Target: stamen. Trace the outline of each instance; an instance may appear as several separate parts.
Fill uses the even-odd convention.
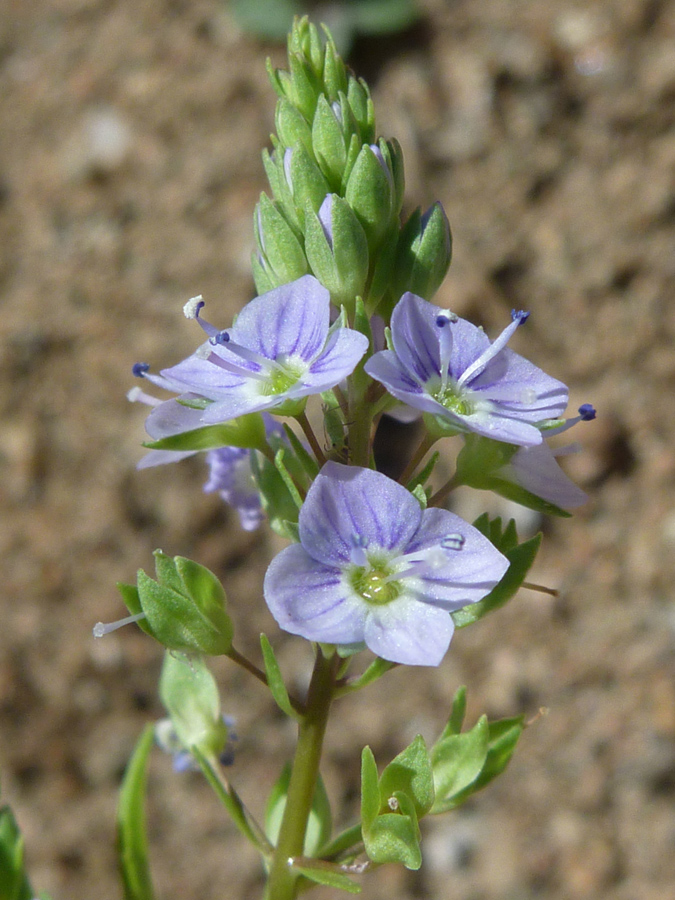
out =
[[[97,638],[102,637],[109,633],[114,631],[124,626],[138,621],[146,617],[145,611],[137,614],[128,616],[124,618],[108,624],[101,622],[96,623],[93,629],[93,636]]]
[[[146,405],[154,407],[161,405],[163,401],[145,392],[140,387],[136,386],[127,392],[127,399],[131,402],[140,402]]]
[[[134,377],[138,377],[143,378],[150,369],[150,364],[141,362],[136,362],[132,367],[132,373]]]
[[[184,315],[188,319],[194,319],[198,318],[200,310],[205,306],[202,295],[197,295],[186,302],[183,308]]]
[[[581,421],[590,421],[596,418],[596,411],[594,407],[590,404],[586,403],[579,407],[578,411]]]
[[[467,384],[484,372],[488,365],[506,346],[510,338],[519,326],[524,323],[529,316],[528,312],[512,310],[512,323],[503,330],[502,332],[478,358],[467,368],[458,380],[460,386]]]
[[[448,550],[460,551],[463,547],[465,543],[465,536],[459,533],[451,533],[444,538],[441,542],[441,548]]]
[[[578,409],[579,414],[578,416],[568,419],[559,426],[546,430],[546,437],[557,435],[566,431],[581,421],[593,421],[596,417],[596,409],[590,404],[584,404]]]
[[[355,535],[352,539],[352,548],[350,552],[350,561],[355,565],[361,568],[369,568],[370,564],[365,549],[365,541],[363,537],[359,535]]]
[[[440,547],[434,547],[427,551],[424,556],[420,556],[419,551],[399,557],[398,561],[405,560],[409,565],[405,568],[389,575],[382,580],[384,584],[404,578],[419,576],[424,576],[432,573],[443,567],[447,564],[447,556]]]
[[[437,316],[435,321],[439,331],[439,345],[441,385],[442,389],[445,389],[449,377],[450,359],[453,344],[452,329],[445,327],[458,321],[458,316],[448,310],[443,310]]]

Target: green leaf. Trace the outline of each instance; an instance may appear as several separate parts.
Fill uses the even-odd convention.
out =
[[[478,778],[485,766],[488,753],[489,729],[487,719],[484,715],[469,732],[450,735],[440,740],[432,747],[431,758],[433,769],[433,776],[436,792],[436,800],[431,811],[435,814],[447,811],[460,804],[454,799]]]
[[[129,763],[121,786],[117,817],[118,855],[124,890],[125,900],[150,900],[154,897],[148,860],[147,837],[144,805],[146,788],[148,758],[153,744],[154,730],[152,725],[147,725],[140,737]]]
[[[0,900],[31,900],[35,895],[31,887],[26,873],[24,869],[24,842],[12,811],[9,806],[2,806],[0,810]]]
[[[368,829],[364,828],[363,835],[366,852],[369,858],[375,863],[400,863],[409,869],[419,869],[422,860],[419,842],[419,828],[413,802],[405,793],[396,791],[392,798],[392,806],[397,805],[397,811],[380,815],[376,818]]]
[[[466,711],[466,686],[461,686],[456,692],[453,701],[451,713],[447,724],[439,739],[441,740],[448,736],[461,733]]]
[[[465,607],[452,614],[453,620],[457,628],[464,627],[475,622],[487,614],[501,607],[512,598],[521,586],[536,556],[542,537],[541,532],[529,540],[504,553],[510,564],[504,576],[491,592],[479,602]],[[504,540],[508,543],[511,539],[507,529],[504,535]]]
[[[422,735],[417,735],[409,746],[394,758],[384,770],[380,778],[379,786],[381,799],[385,799],[403,792],[413,801],[417,817],[420,818],[428,812],[434,801],[434,780],[429,753]]]
[[[481,772],[475,780],[462,791],[455,795],[451,808],[455,808],[464,802],[470,796],[480,790],[496,777],[504,771],[512,756],[518,741],[524,729],[524,715],[489,723],[487,756]]]
[[[143,446],[149,449],[162,450],[189,451],[187,450],[203,451],[226,446],[248,449],[263,449],[266,445],[266,441],[264,423],[261,415],[256,413],[240,417],[227,423],[207,426],[167,437],[156,441],[145,442]]]
[[[266,635],[261,633],[260,639],[268,685],[275,701],[281,710],[287,715],[298,720],[301,718],[294,709],[290,701],[289,697],[281,671],[272,647]]]
[[[296,857],[292,863],[292,868],[302,874],[312,882],[356,894],[361,892],[361,887],[350,879],[341,869],[339,865],[324,861],[305,857]]]
[[[372,752],[369,746],[365,746],[362,752],[361,783],[361,816],[364,829],[369,828],[377,817],[381,806],[381,799],[377,766]]]

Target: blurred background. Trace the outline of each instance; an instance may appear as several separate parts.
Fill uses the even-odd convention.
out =
[[[356,804],[360,749],[367,741],[384,764],[419,732],[432,739],[443,724],[457,685],[469,685],[469,725],[484,711],[495,717],[550,711],[526,732],[506,774],[457,813],[425,823],[421,873],[386,867],[364,878],[364,899],[434,900],[663,900],[675,886],[675,389],[675,5],[662,0],[480,0],[422,0],[399,33],[344,31],[352,67],[372,85],[380,133],[400,139],[406,155],[407,208],[442,200],[453,227],[455,259],[436,301],[498,333],[515,305],[533,312],[516,348],[571,387],[571,412],[586,401],[598,407],[598,421],[574,429],[584,448],[566,467],[592,498],[573,520],[520,519],[524,535],[543,527],[545,542],[531,579],[561,589],[558,599],[523,591],[498,614],[458,635],[439,669],[396,670],[364,694],[339,703],[330,729],[324,773],[339,824],[347,824]],[[269,142],[275,99],[265,72],[265,57],[282,66],[284,45],[251,33],[222,0],[3,0],[0,11],[0,416],[0,545],[2,580],[0,639],[0,777],[26,837],[32,883],[60,900],[120,897],[113,846],[116,793],[131,748],[145,723],[163,714],[155,695],[162,649],[133,627],[94,642],[92,624],[124,614],[114,583],[151,566],[153,549],[193,557],[223,576],[243,651],[257,659],[259,631],[268,632],[290,681],[301,692],[311,663],[304,642],[279,633],[260,596],[265,564],[281,543],[263,531],[248,535],[216,496],[202,494],[203,460],[138,473],[145,410],[126,401],[134,361],[168,366],[193,350],[200,337],[180,311],[185,299],[202,292],[214,322],[225,324],[251,296],[252,209],[265,184],[260,152]],[[257,900],[262,889],[258,864],[198,776],[173,774],[170,761],[158,751],[151,761],[149,815],[152,858],[159,898]],[[232,778],[256,812],[293,746],[294,734],[264,693],[224,659],[215,665],[226,711],[237,718],[240,743]],[[480,511],[472,499],[459,497],[457,511],[468,517]]]

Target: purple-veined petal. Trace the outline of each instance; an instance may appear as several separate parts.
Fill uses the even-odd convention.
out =
[[[285,549],[273,559],[266,573],[264,584],[264,596],[270,611],[282,629],[314,641],[334,643],[357,643],[363,640],[364,623],[367,611],[363,602],[357,599],[344,583],[340,569],[327,566],[311,558],[301,546],[296,544]]]
[[[203,425],[202,418],[203,410],[190,407],[172,399],[164,402],[154,408],[147,418],[145,423],[146,431],[153,440],[158,440],[196,429]]]
[[[243,309],[229,332],[232,340],[261,354],[269,359],[276,359],[280,356],[298,356],[307,361],[313,359],[322,349],[328,333],[330,309],[330,293],[312,275],[305,275],[295,281],[277,288],[250,301]]]
[[[475,528],[453,513],[446,510],[431,508],[424,512],[420,527],[405,551],[412,554],[428,548],[439,547],[448,535],[461,535],[463,539],[461,549],[445,551],[446,565],[440,566],[421,576],[402,580],[408,590],[421,600],[437,603],[447,610],[454,610],[480,600],[496,586],[508,568],[508,560]]]
[[[405,488],[380,473],[366,469],[329,462],[324,466],[308,492],[299,517],[299,527],[301,543],[313,558],[328,565],[344,565],[350,562],[356,542],[363,547],[397,552],[404,548],[417,530],[422,512],[418,502]]]
[[[448,649],[454,630],[454,624],[450,615],[444,610],[422,603],[410,597],[403,597],[395,602],[384,606],[370,607],[365,627],[365,641],[368,648],[382,658],[403,664],[433,666],[439,665]]]
[[[563,472],[549,446],[544,442],[537,447],[520,449],[511,459],[509,464],[496,472],[496,476],[513,481],[533,494],[564,509],[572,508],[583,505],[588,499],[587,495]]]

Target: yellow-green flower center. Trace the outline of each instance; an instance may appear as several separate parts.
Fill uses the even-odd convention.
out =
[[[429,392],[432,397],[443,406],[450,411],[458,415],[465,416],[471,415],[475,412],[476,406],[471,397],[471,392],[463,389],[456,384],[453,380],[449,380],[444,384],[440,383],[436,386],[430,387]]]
[[[276,365],[272,370],[263,385],[262,393],[267,396],[283,394],[295,384],[303,373],[304,367],[292,362],[284,362],[286,363]]]
[[[367,603],[374,605],[386,605],[399,597],[401,592],[400,583],[395,580],[386,580],[392,573],[383,565],[377,565],[373,567],[356,567],[350,572],[349,577],[350,584],[354,591],[360,595]]]

